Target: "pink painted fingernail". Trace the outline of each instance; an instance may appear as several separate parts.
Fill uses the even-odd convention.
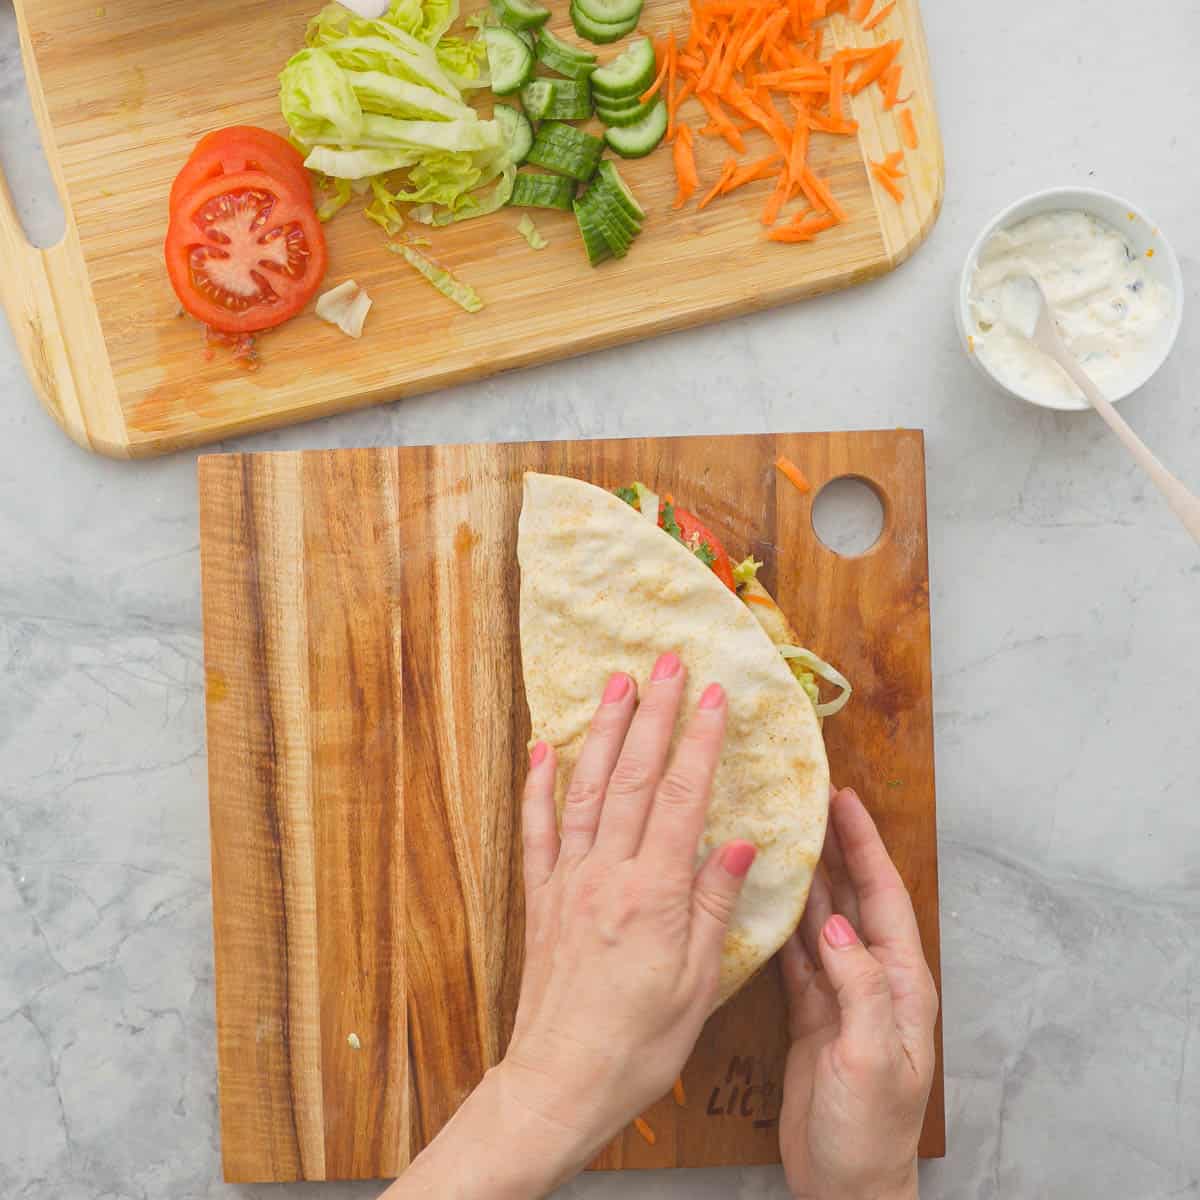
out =
[[[706,710],[717,709],[723,702],[725,694],[723,688],[718,683],[712,683],[706,687],[700,698],[698,708]]]
[[[611,676],[602,695],[602,703],[609,704],[614,703],[625,697],[629,690],[631,682],[629,675],[618,672]]]
[[[652,671],[651,681],[661,681],[674,677],[679,671],[681,667],[681,662],[677,655],[672,652],[668,652],[661,655],[657,660]]]
[[[535,744],[530,753],[530,759],[529,761],[531,769],[538,767],[545,760],[548,750],[548,745],[544,741],[540,741]]]
[[[824,936],[832,947],[840,949],[855,945],[858,941],[857,935],[852,925],[844,916],[835,914],[828,919],[824,927]]]
[[[726,846],[723,851],[721,862],[724,869],[735,878],[743,878],[749,871],[757,855],[757,848],[753,843],[742,841],[736,841]]]

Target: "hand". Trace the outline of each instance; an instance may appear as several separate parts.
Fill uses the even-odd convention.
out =
[[[780,953],[789,1007],[791,1044],[786,1067],[780,1130],[782,1155],[790,1189],[797,1200],[914,1200],[917,1196],[917,1145],[934,1069],[933,1033],[939,1000],[923,953],[911,900],[862,802],[852,790],[844,789],[831,797],[830,825],[822,858],[801,924]]]
[[[640,702],[634,680],[620,673],[610,679],[566,794],[559,833],[555,815],[555,756],[545,742],[534,746],[524,799],[526,961],[513,1038],[502,1067],[510,1097],[532,1112],[570,1128],[575,1144],[577,1170],[629,1121],[672,1087],[716,1001],[721,950],[729,918],[755,854],[752,844],[735,840],[716,850],[698,871],[694,865],[725,730],[727,698],[718,684],[706,688],[668,766],[669,749],[684,689],[685,671],[674,653],[659,658]]]

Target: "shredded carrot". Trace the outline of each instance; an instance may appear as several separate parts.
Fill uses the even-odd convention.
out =
[[[864,62],[860,71],[853,81],[848,84],[848,90],[851,95],[856,95],[881,76],[892,64],[899,52],[901,44],[900,40],[894,40],[883,44],[869,59]]]
[[[664,38],[661,56],[661,65],[657,75],[651,87],[639,97],[640,103],[645,103],[655,95],[663,87],[669,73],[671,57],[671,51],[674,41],[674,35],[671,35],[669,42]]]
[[[758,160],[754,163],[740,169],[731,177],[721,191],[726,194],[750,182],[762,179],[774,174],[779,163],[783,158],[782,154],[775,153]]]
[[[694,155],[694,146],[691,128],[686,125],[679,125],[675,140],[673,156],[678,185],[677,195],[672,205],[673,209],[680,209],[700,186]]]
[[[914,150],[918,148],[919,140],[914,118],[911,109],[906,107],[899,112],[899,120],[903,142],[908,148]]]
[[[871,163],[872,173],[879,182],[898,203],[903,201],[905,197],[903,189],[898,185],[890,172],[880,163]]]
[[[686,1095],[683,1082],[682,1077],[678,1077],[673,1086],[673,1093],[676,1104],[680,1107],[686,1107]]]
[[[757,604],[764,606],[775,607],[773,600],[766,596],[760,595],[756,593],[746,593],[741,597],[746,603]],[[773,230],[767,235],[770,240],[784,240],[776,236],[785,230]]]
[[[890,0],[887,4],[864,21],[862,26],[864,30],[870,30],[874,28],[889,16],[895,7],[896,0]]]
[[[811,491],[811,485],[798,466],[785,456],[779,455],[775,461],[776,468],[802,493],[807,493]]]
[[[902,39],[835,49],[828,60],[823,57],[825,19],[840,12],[870,31],[895,12],[896,0],[691,0],[686,38],[668,36],[655,41],[657,71],[641,102],[661,94],[668,110],[667,139],[674,139],[673,158],[678,187],[673,207],[681,208],[699,194],[698,210],[751,182],[769,178],[774,182],[760,215],[771,241],[804,242],[850,217],[827,180],[817,176],[809,162],[813,133],[853,136],[860,126],[848,113],[847,99],[878,83],[884,108],[900,104]],[[704,138],[722,137],[734,151],[713,176],[707,172],[702,191],[694,139],[697,132]],[[902,152],[894,152],[870,167],[890,193],[904,195],[896,181],[904,176]],[[773,142],[776,152],[747,163],[743,157],[756,130]],[[685,124],[680,110],[691,96],[707,114],[708,121]],[[908,111],[898,114],[905,143],[915,139],[915,125]]]
[[[721,175],[716,183],[698,204],[698,210],[702,210],[714,199],[719,195],[725,185],[737,170],[737,159],[733,157],[728,157],[724,164]]]
[[[642,1117],[638,1116],[634,1120],[633,1124],[637,1131],[649,1145],[653,1146],[656,1142],[656,1136],[654,1130]]]
[[[769,226],[774,224],[778,218],[779,213],[788,196],[790,185],[790,176],[787,169],[780,169],[777,186],[764,207],[761,218],[762,225]]]
[[[902,64],[894,63],[880,78],[880,84],[883,90],[885,111],[894,107],[898,99],[899,89],[903,72]]]

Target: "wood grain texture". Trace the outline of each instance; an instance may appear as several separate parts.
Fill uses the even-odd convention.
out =
[[[869,33],[837,16],[834,41],[868,43],[904,35],[905,88],[912,88],[922,145],[908,155],[903,205],[881,193],[863,162],[899,145],[895,114],[882,112],[877,87],[852,99],[859,139],[813,136],[813,163],[843,199],[852,219],[808,246],[765,243],[758,217],[771,183],[753,184],[702,211],[671,212],[674,184],[668,152],[621,166],[649,212],[644,234],[628,259],[593,270],[586,264],[572,215],[540,212],[536,219],[550,246],[534,256],[516,231],[517,213],[510,210],[435,233],[437,257],[476,288],[488,306],[479,315],[460,312],[385,248],[380,230],[349,211],[328,225],[331,283],[354,277],[375,299],[365,338],[356,343],[308,313],[263,339],[263,368],[248,375],[221,352],[206,362],[199,327],[179,314],[160,259],[169,184],[200,134],[228,123],[252,123],[283,132],[275,78],[289,54],[300,47],[315,0],[247,4],[240,0],[108,0],[100,20],[93,0],[15,0],[34,108],[66,213],[67,233],[61,244],[43,253],[28,246],[0,185],[0,291],[36,388],[49,411],[82,446],[115,456],[144,456],[316,417],[802,298],[872,278],[903,262],[933,226],[943,194],[942,155],[918,0],[900,0],[889,19]],[[686,0],[648,0],[641,28],[654,34],[682,26]],[[726,151],[722,142],[696,138],[701,179],[715,178]],[[569,30],[566,0],[556,0],[553,28]],[[750,153],[767,147],[749,134]]]
[[[764,577],[808,644],[837,663],[857,685],[851,707],[825,727],[834,778],[861,789],[913,894],[927,953],[938,975],[938,906],[923,445],[920,432],[885,432],[401,448],[201,458],[200,489],[222,1151],[228,1181],[392,1177],[433,1137],[508,1043],[519,984],[523,933],[518,804],[529,728],[520,671],[516,529],[524,470],[562,472],[612,487],[636,478],[698,510],[737,558],[751,551],[765,562]],[[646,1114],[658,1137],[653,1147],[629,1129],[594,1164],[609,1169],[778,1162],[777,1125],[786,1041],[780,980],[772,966],[710,1020],[684,1073],[686,1108],[667,1096]],[[811,528],[812,498],[824,483],[847,474],[867,479],[884,499],[885,531],[867,555],[845,559],[822,546]],[[920,1148],[927,1157],[945,1153],[939,1029],[939,1070]],[[804,466],[815,492],[801,496],[771,465],[780,451]]]

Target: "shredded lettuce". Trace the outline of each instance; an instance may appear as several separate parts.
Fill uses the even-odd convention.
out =
[[[637,507],[641,514],[657,526],[659,510],[659,496],[641,483],[636,481],[633,486],[638,502]]]
[[[852,687],[849,681],[835,668],[804,647],[785,645],[777,647],[812,700],[818,717],[822,718],[836,714],[848,703],[852,693]],[[831,701],[821,703],[814,675],[842,689],[839,695]],[[805,675],[809,682],[805,683]]]
[[[748,557],[733,567],[732,572],[736,584],[744,584],[756,579],[758,570],[764,565],[751,556]]]
[[[409,216],[434,226],[492,213],[510,199],[516,168],[500,124],[484,119],[464,100],[463,89],[487,85],[486,50],[481,41],[444,36],[458,15],[458,0],[392,0],[382,19],[363,18],[339,4],[328,4],[309,22],[306,47],[291,58],[280,76],[280,103],[293,137],[306,151],[306,165],[334,181],[350,181],[353,192],[372,192],[364,213],[392,236],[402,227],[404,216],[399,205],[415,205]],[[329,218],[346,203],[345,183],[335,183],[336,192],[323,209]],[[407,179],[386,177],[407,170]]]
[[[352,194],[352,186],[350,181],[346,179],[327,179],[322,181],[322,186],[327,191],[332,191],[322,201],[317,210],[318,219],[322,222],[327,222],[350,201]]]
[[[548,242],[540,232],[528,213],[523,213],[517,225],[518,230],[533,250],[541,250],[547,247]]]
[[[483,308],[483,303],[473,288],[457,279],[452,273],[415,249],[411,243],[389,243],[389,249],[402,256],[440,292],[468,312],[477,312]]]

